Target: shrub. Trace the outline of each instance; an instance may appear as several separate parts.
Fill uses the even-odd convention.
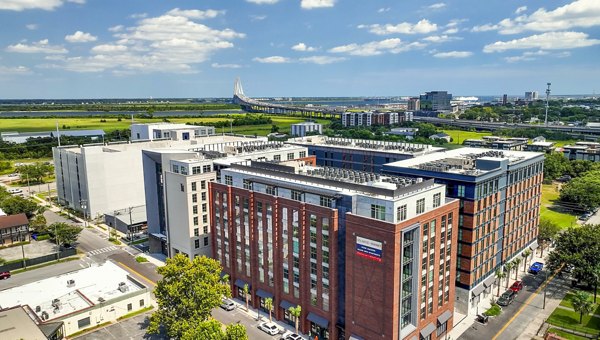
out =
[[[148,262],[148,261],[145,257],[141,256],[138,256],[134,259],[139,263],[141,263]]]
[[[501,308],[497,304],[493,304],[492,307],[485,312],[484,311],[484,315],[489,316],[496,316],[500,314],[501,312]]]
[[[50,239],[50,235],[48,234],[43,234],[45,235],[40,235],[37,237],[37,241],[41,241]]]

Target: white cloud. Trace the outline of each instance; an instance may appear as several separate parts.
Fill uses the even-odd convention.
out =
[[[439,58],[465,58],[469,57],[473,55],[473,53],[469,51],[452,51],[448,52],[441,52],[433,54],[434,57]]]
[[[237,64],[225,64],[213,63],[212,62],[211,67],[216,68],[222,68],[237,69],[242,67],[241,65]]]
[[[124,26],[122,25],[115,25],[117,26],[113,26],[107,29],[111,32],[119,32],[123,30],[124,28]]]
[[[567,51],[564,51],[556,53],[551,53],[547,51],[541,50],[536,51],[526,51],[518,56],[514,56],[506,57],[503,59],[509,63],[513,63],[525,61],[532,61],[537,60],[539,56],[546,56],[558,58],[563,58],[567,57],[571,55],[571,53]]]
[[[225,11],[219,10],[215,10],[209,9],[204,11],[200,10],[182,10],[178,8],[175,8],[166,13],[167,15],[180,16],[186,17],[192,19],[198,19],[200,20],[205,19],[209,19],[214,18],[225,13]]]
[[[427,7],[429,9],[435,10],[444,8],[445,6],[446,8],[446,4],[444,3],[437,3],[433,4]]]
[[[269,56],[271,57],[266,57],[262,58],[258,57],[253,58],[254,61],[261,63],[278,63],[276,64],[283,63],[290,63],[292,60],[286,57],[278,56]]]
[[[320,56],[310,56],[312,57],[307,57],[299,58],[299,61],[305,63],[312,63],[316,64],[321,65],[329,64],[339,62],[346,60],[346,58],[342,57]]]
[[[385,8],[379,8],[377,12],[380,13],[382,13],[390,11],[392,9],[389,7]]]
[[[291,47],[292,50],[306,52],[312,52],[316,50],[316,48],[314,47],[307,46],[307,45],[303,43],[299,43]]]
[[[324,8],[329,8],[334,7],[336,0],[301,0],[301,8],[305,9]]]
[[[433,43],[440,43],[458,40],[462,40],[462,38],[460,37],[444,35],[432,35],[422,39],[425,41]]]
[[[130,14],[130,18],[135,19],[142,19],[147,17],[149,15],[146,13],[135,13],[131,15]]]
[[[280,1],[278,0],[245,0],[248,2],[256,4],[274,4]]]
[[[447,34],[454,34],[458,32],[459,30],[456,28],[450,28],[446,30],[442,33]]]
[[[473,27],[473,31],[477,32],[493,30],[497,30],[502,34],[515,34],[529,31],[544,32],[564,30],[570,29],[576,27],[587,27],[600,26],[600,1],[596,0],[576,0],[571,3],[550,11],[540,8],[530,15],[520,15],[513,19],[509,18],[504,19],[496,24],[487,24]]]
[[[527,6],[520,6],[522,7],[518,7],[515,11],[515,14],[519,14],[526,11],[527,10]]]
[[[20,53],[34,53],[57,54],[64,54],[69,52],[63,46],[55,45],[50,45],[47,38],[33,43],[29,45],[25,43],[20,43],[13,45],[9,45],[5,50],[9,52]]]
[[[34,30],[38,29],[39,26],[36,24],[28,24],[27,23],[26,28],[30,30]]]
[[[79,43],[92,42],[97,40],[97,37],[92,35],[89,33],[85,33],[81,31],[76,31],[74,34],[65,36],[65,40],[72,43]]]
[[[380,55],[384,53],[392,53],[394,54],[422,48],[426,46],[426,44],[419,42],[415,42],[407,44],[404,44],[400,38],[392,38],[379,41],[375,41],[363,44],[356,44],[356,43],[334,47],[328,51],[332,53],[344,53],[357,56],[369,56]]]
[[[5,10],[20,11],[34,9],[38,9],[50,11],[62,6],[65,1],[63,0],[0,0],[0,10]],[[68,0],[65,2],[70,2],[80,4],[84,4],[86,0]]]
[[[24,75],[31,74],[31,70],[25,66],[9,67],[4,66],[0,65],[0,76],[11,75]]]
[[[401,34],[425,34],[429,33],[434,32],[438,29],[437,24],[433,23],[426,19],[423,19],[414,24],[403,22],[396,25],[391,24],[379,25],[381,24],[367,25],[359,25],[358,28],[368,28],[370,32],[378,35]]]
[[[600,44],[600,40],[596,39],[589,39],[588,34],[580,32],[549,32],[508,41],[498,41],[494,43],[486,45],[483,50],[485,53],[502,52],[509,50],[520,49],[545,49],[549,50],[578,48],[591,46]]]
[[[267,15],[250,15],[250,17],[251,21],[255,22],[256,21],[261,21],[266,19],[267,17]]]
[[[217,30],[200,23],[189,17],[205,17],[213,14],[182,11],[174,10],[159,16],[141,19],[134,26],[125,28],[113,28],[115,40],[96,46],[90,50],[91,56],[78,56],[56,60],[56,64],[45,66],[65,69],[76,72],[97,72],[110,71],[116,74],[126,74],[160,72],[183,73],[196,73],[194,66],[209,60],[217,51],[234,47],[233,40],[245,37],[245,34],[228,29]]]

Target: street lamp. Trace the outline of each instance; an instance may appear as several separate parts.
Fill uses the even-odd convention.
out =
[[[87,227],[86,217],[87,201],[86,199],[80,199],[80,206],[83,210],[84,217],[83,218],[84,223],[84,227]]]
[[[545,270],[545,285],[544,289],[543,304],[543,309],[545,309],[546,301],[546,297],[548,282],[547,283],[548,277],[548,270]]]

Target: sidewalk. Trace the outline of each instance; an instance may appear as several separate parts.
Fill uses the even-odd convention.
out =
[[[261,311],[260,312],[249,304],[249,308],[247,312],[246,305],[245,301],[240,300],[237,298],[231,298],[230,300],[236,304],[236,309],[244,314],[248,317],[256,321],[264,322],[263,321],[269,322],[269,315],[267,312]],[[281,330],[280,334],[282,334],[286,331],[289,331],[295,333],[295,326],[290,325],[286,323],[275,319],[274,312],[273,313],[273,321]],[[301,335],[303,333],[298,333]]]

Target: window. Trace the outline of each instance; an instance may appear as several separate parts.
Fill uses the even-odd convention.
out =
[[[279,155],[274,155],[273,160],[275,161],[279,161],[281,160],[281,156]]]
[[[446,332],[447,328],[447,321],[441,324],[440,323],[437,329],[437,333],[436,333],[438,337],[442,335]]]
[[[407,205],[403,205],[397,208],[397,220],[401,221],[406,220],[407,216]]]
[[[332,207],[332,198],[328,197],[320,196],[320,205],[326,207]]]
[[[436,208],[440,206],[441,204],[441,193],[435,193],[433,197],[433,207]]]
[[[192,194],[192,201],[193,203],[197,203],[197,194]]]
[[[293,160],[294,158],[294,153],[288,153],[287,156],[287,160]]]
[[[199,228],[194,228],[194,236],[199,236]]]
[[[201,181],[201,188],[202,190],[206,189],[206,181],[202,180],[204,181]]]
[[[172,168],[174,173],[179,173],[179,166],[175,164],[174,163]]]
[[[132,303],[128,303],[127,306],[127,311],[131,311],[132,309]]]
[[[299,154],[299,158],[305,158],[306,156],[306,151],[300,151]]]
[[[199,224],[199,220],[197,216],[195,217],[193,217],[193,222],[194,226],[197,226]]]
[[[373,218],[381,220],[385,220],[385,206],[375,205],[376,204],[371,204],[371,218]]]
[[[252,188],[252,182],[250,180],[246,179],[244,179],[243,182],[243,188],[247,190],[252,190],[253,186]]]
[[[425,198],[424,198],[417,200],[416,210],[416,214],[420,214],[424,213],[425,209]]]
[[[294,200],[298,201],[302,201],[302,192],[296,190],[292,190],[291,193],[291,199]]]
[[[196,250],[197,249],[200,247],[200,241],[198,240],[194,240],[194,244]]]
[[[207,192],[203,192],[202,191],[201,196],[202,201],[206,201],[207,198],[206,193]]]
[[[212,165],[204,165],[203,168],[203,173],[211,172],[212,170]]]
[[[145,300],[144,299],[140,299],[139,301],[139,305],[140,307],[144,307],[145,303]]]
[[[457,188],[457,196],[460,197],[464,197],[465,195],[465,186],[463,185],[458,185]]]
[[[208,237],[204,237],[204,246],[208,246],[209,242],[209,238]]]
[[[208,215],[203,215],[203,223],[208,223]]]
[[[201,167],[199,166],[195,166],[193,167],[192,168],[192,174],[195,174],[193,175],[201,173]]]
[[[195,205],[193,207],[193,214],[198,214],[198,207],[199,206]]]
[[[180,191],[182,192],[186,191],[185,190],[184,184],[180,183]]]
[[[225,175],[225,184],[228,185],[232,185],[232,176],[228,175]]]
[[[207,212],[207,205],[208,204],[204,203],[202,205],[202,210],[203,214],[205,212]]]
[[[266,193],[270,195],[277,196],[277,192],[276,187],[272,186],[266,186]]]
[[[197,184],[196,182],[192,182],[191,185],[191,189],[192,191],[196,191],[197,189]]]
[[[78,328],[80,329],[89,326],[91,324],[90,319],[90,317],[88,317],[78,320]]]

